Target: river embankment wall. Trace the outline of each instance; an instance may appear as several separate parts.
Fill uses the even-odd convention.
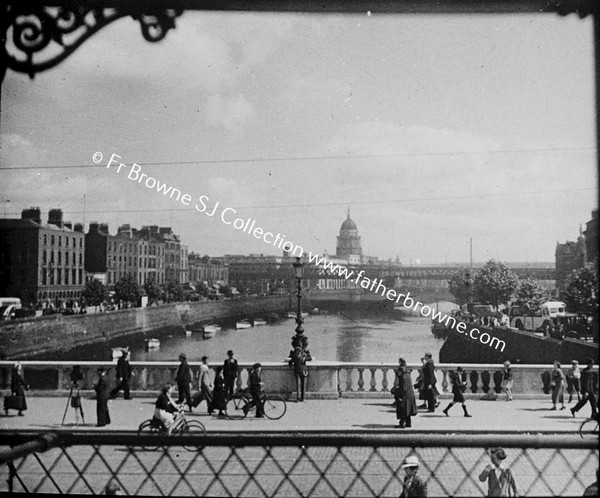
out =
[[[59,351],[67,351],[80,346],[109,341],[113,339],[156,330],[179,332],[212,321],[256,316],[286,310],[289,306],[289,296],[268,296],[263,298],[198,302],[175,303],[141,308],[134,308],[108,312],[71,316],[53,315],[29,319],[0,322],[0,359],[7,360],[32,358]]]
[[[597,343],[590,343],[580,340],[568,338],[563,340],[541,337],[528,332],[506,327],[489,327],[468,325],[465,333],[461,334],[454,330],[449,330],[445,341],[440,350],[439,359],[440,363],[502,363],[507,360],[514,364],[550,364],[556,360],[564,364],[570,364],[572,360],[578,360],[581,365],[585,365],[585,359],[592,358],[597,364],[599,352],[599,347]],[[470,332],[474,327],[505,343],[503,352],[501,347],[491,347],[469,337]]]

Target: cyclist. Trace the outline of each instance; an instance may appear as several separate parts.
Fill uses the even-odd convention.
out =
[[[163,424],[169,436],[171,433],[176,419],[174,415],[178,413],[179,409],[173,402],[170,396],[173,390],[173,386],[170,384],[166,384],[162,389],[156,401],[155,406],[154,418],[158,420]]]
[[[264,418],[264,408],[261,399],[261,394],[264,388],[264,384],[261,379],[262,364],[258,363],[255,363],[249,377],[249,391],[252,397],[252,400],[249,404],[247,409],[253,406],[256,406],[256,418]]]

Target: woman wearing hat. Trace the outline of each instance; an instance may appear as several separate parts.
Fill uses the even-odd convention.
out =
[[[511,365],[510,361],[504,361],[504,367],[502,375],[503,375],[502,380],[503,378],[501,385],[502,389],[506,392],[506,401],[512,401],[512,390],[513,382],[512,371],[510,367]]]
[[[481,482],[488,481],[488,497],[503,497],[518,496],[516,484],[514,477],[510,469],[504,466],[503,462],[507,456],[505,452],[502,448],[491,448],[490,453],[492,465],[488,464],[478,477]]]
[[[102,427],[111,423],[108,407],[109,391],[109,387],[106,378],[106,370],[100,367],[97,371],[99,376],[97,384],[95,385],[96,397],[97,426]]]
[[[185,401],[188,405],[190,413],[192,410],[192,402],[190,389],[192,382],[191,370],[187,361],[187,357],[185,353],[181,353],[179,356],[180,364],[177,371],[175,379],[178,391],[178,398],[177,403],[181,404]]]
[[[403,483],[403,489],[400,498],[421,497],[427,497],[427,485],[417,474],[420,464],[418,458],[415,456],[409,456],[404,461],[402,467],[405,471],[405,475]]]

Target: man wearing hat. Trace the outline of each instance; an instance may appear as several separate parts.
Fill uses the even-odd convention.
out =
[[[227,358],[224,362],[223,367],[223,373],[225,390],[226,396],[230,397],[233,395],[235,384],[238,374],[238,364],[237,360],[233,358],[234,354],[232,350],[227,350]]]
[[[192,411],[192,404],[190,388],[192,381],[192,377],[189,365],[187,361],[187,357],[185,353],[181,353],[179,356],[180,364],[177,371],[175,379],[178,391],[178,398],[177,403],[180,404],[185,400],[188,405],[190,411]]]
[[[261,378],[262,366],[260,363],[255,363],[251,372],[249,376],[249,391],[252,397],[251,406],[256,406],[256,417],[260,418],[264,417],[264,412],[263,405],[261,399],[261,394],[263,390],[264,385]]]
[[[481,482],[488,481],[488,497],[499,497],[518,496],[516,484],[514,477],[510,469],[504,466],[503,462],[507,456],[505,452],[502,448],[496,447],[490,449],[490,456],[492,465],[488,464],[478,477]]]
[[[404,461],[402,467],[406,473],[403,483],[403,489],[400,498],[421,497],[427,497],[427,485],[420,477],[416,475],[418,471],[420,463],[416,456],[408,456]]]
[[[110,398],[115,398],[121,389],[123,389],[124,399],[127,400],[131,400],[130,387],[130,382],[132,375],[132,370],[129,362],[130,354],[129,350],[122,350],[121,356],[118,360],[116,370],[116,376],[118,380],[118,383],[110,394]]]
[[[595,387],[594,377],[592,369],[594,363],[592,358],[586,359],[587,367],[581,372],[581,400],[570,410],[574,418],[576,413],[589,401],[591,406],[591,418],[595,418],[597,415],[597,407],[596,409],[597,402],[594,391]]]

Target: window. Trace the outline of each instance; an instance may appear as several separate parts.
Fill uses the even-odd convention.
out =
[[[62,236],[59,235],[58,238],[58,246],[61,247],[62,245]]]
[[[53,246],[55,243],[54,235],[52,235],[51,238],[51,245]]]
[[[72,284],[75,284],[76,282],[76,269],[72,269],[71,274],[71,280]]]
[[[62,263],[62,255],[61,251],[58,251],[58,265],[61,265]]]

